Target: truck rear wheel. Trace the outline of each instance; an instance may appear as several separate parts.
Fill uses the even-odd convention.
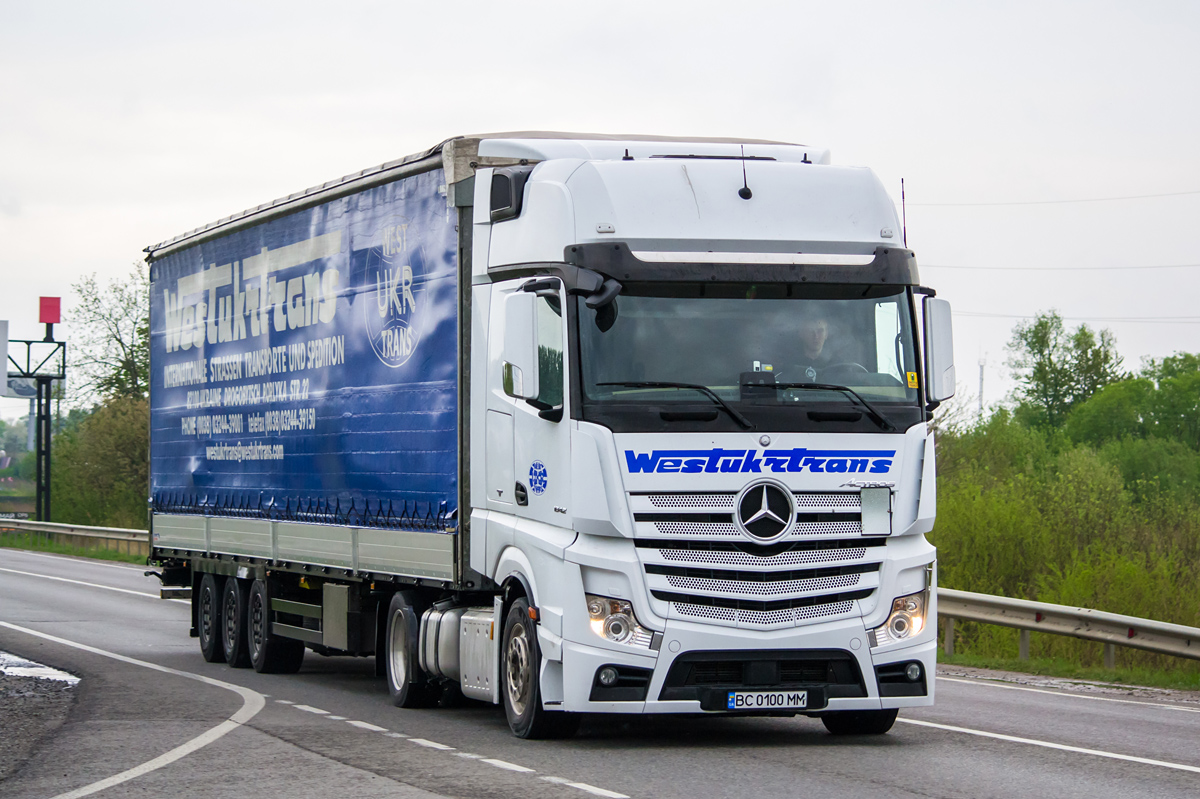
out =
[[[221,595],[216,578],[211,574],[203,574],[196,599],[197,629],[202,655],[205,661],[212,663],[224,662],[225,658],[221,638]]]
[[[282,637],[271,632],[270,627],[271,618],[268,585],[261,579],[256,579],[251,588],[248,601],[246,630],[251,664],[257,673],[296,673],[300,669],[305,653],[305,644],[301,641]]]
[[[233,576],[226,578],[222,602],[221,625],[224,654],[227,664],[235,668],[244,668],[250,665],[246,628],[246,599],[247,591],[243,583]]]
[[[512,605],[506,618],[502,640],[500,676],[501,690],[507,719],[512,732],[520,738],[531,739],[570,738],[578,730],[580,715],[557,711],[547,711],[542,706],[539,679],[542,660],[535,627],[530,617],[528,600],[519,597]]]
[[[820,718],[829,732],[834,735],[877,735],[886,733],[891,729],[898,715],[898,709],[881,710],[844,711],[827,713]]]
[[[414,605],[414,599],[410,592],[398,592],[392,596],[388,610],[384,652],[386,677],[392,702],[396,707],[407,708],[431,707],[437,702],[439,694],[437,687],[429,682],[419,666],[418,651],[419,620]]]

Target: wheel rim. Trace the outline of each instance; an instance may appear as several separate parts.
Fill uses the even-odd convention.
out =
[[[256,658],[261,651],[264,639],[264,629],[263,610],[261,597],[256,593],[251,598],[250,618],[251,618],[250,640],[251,644],[252,656]]]
[[[532,679],[530,648],[526,627],[523,622],[518,622],[513,628],[506,652],[506,692],[510,706],[517,716],[521,716],[525,713],[531,691]]]
[[[389,636],[388,657],[390,666],[389,674],[394,690],[399,691],[408,681],[408,672],[405,625],[402,611],[398,610],[392,617]]]
[[[237,607],[236,596],[232,591],[227,593],[224,605],[224,634],[225,650],[227,653],[232,652],[236,644],[237,614]]]
[[[201,592],[201,620],[200,629],[202,641],[206,642],[212,640],[214,636],[213,625],[213,599],[212,592],[205,587]]]

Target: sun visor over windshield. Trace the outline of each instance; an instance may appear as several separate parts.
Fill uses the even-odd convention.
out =
[[[657,257],[647,261],[638,257],[625,242],[572,244],[564,249],[564,261],[618,280],[650,281],[777,282],[795,283],[917,285],[920,281],[913,251],[900,248],[876,247],[873,256],[850,257],[821,251],[790,253],[729,253],[728,260],[721,259],[721,252],[671,253],[679,261],[667,261]],[[761,255],[763,262],[755,263],[755,255]],[[868,261],[856,265],[855,260]],[[693,254],[693,260],[683,260]]]

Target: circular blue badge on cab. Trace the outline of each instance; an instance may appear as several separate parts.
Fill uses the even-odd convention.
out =
[[[535,460],[532,464],[529,473],[530,489],[534,494],[539,495],[543,494],[547,487],[548,483],[548,472],[544,464],[540,461]]]

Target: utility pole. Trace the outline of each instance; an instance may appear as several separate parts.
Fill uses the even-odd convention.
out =
[[[978,360],[979,370],[979,398],[978,407],[979,419],[982,421],[984,414],[984,378],[985,374],[986,358],[982,357]]]

